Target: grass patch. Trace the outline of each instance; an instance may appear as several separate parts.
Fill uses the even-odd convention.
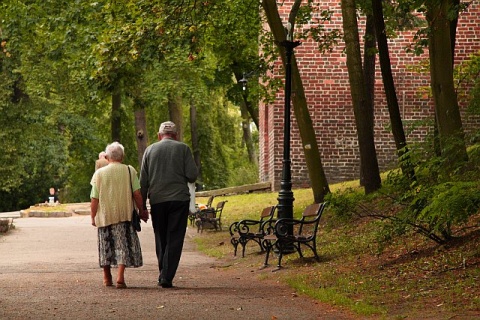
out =
[[[478,284],[480,277],[480,230],[478,230],[479,216],[472,217],[472,224],[478,228],[470,228],[460,237],[447,246],[440,246],[417,234],[400,237],[387,247],[379,250],[376,240],[379,221],[364,219],[346,223],[337,221],[327,207],[322,219],[317,241],[318,251],[321,261],[317,262],[311,258],[313,254],[305,249],[305,259],[300,259],[297,254],[289,254],[284,257],[282,270],[274,273],[268,271],[255,273],[260,279],[271,279],[285,283],[300,293],[329,304],[348,309],[364,318],[374,317],[388,319],[419,318],[446,319],[454,317],[467,318],[480,314],[480,296]],[[223,228],[221,232],[206,230],[194,238],[200,250],[209,255],[224,260],[227,266],[249,272],[262,266],[264,257],[255,243],[248,243],[245,258],[238,256],[234,258],[228,230],[229,223],[247,218],[257,219],[263,207],[277,204],[278,193],[257,193],[220,197],[216,197],[213,205],[222,200],[228,200],[222,215]],[[294,215],[299,216],[304,207],[314,202],[311,188],[294,190]],[[332,192],[348,188],[358,188],[358,182],[331,185]],[[271,264],[276,264],[276,256],[271,256]],[[206,202],[206,199],[198,198],[197,202]]]
[[[292,288],[317,300],[337,306],[345,307],[359,315],[368,316],[377,315],[387,313],[384,308],[375,307],[370,303],[365,302],[360,299],[353,299],[351,292],[358,291],[357,282],[344,278],[337,278],[337,283],[343,285],[343,292],[338,290],[336,287],[327,287],[319,278],[313,285],[311,276],[304,274],[289,277],[284,281]]]

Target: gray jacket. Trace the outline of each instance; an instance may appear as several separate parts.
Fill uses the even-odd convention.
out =
[[[144,208],[146,203],[147,195],[150,200],[150,204],[155,204],[170,201],[190,201],[190,194],[187,182],[195,182],[198,175],[198,170],[193,158],[190,148],[184,143],[169,138],[165,138],[147,147],[144,154],[140,174],[140,183],[142,196],[144,200]]]

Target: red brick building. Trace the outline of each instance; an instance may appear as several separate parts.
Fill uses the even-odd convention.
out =
[[[308,41],[295,48],[295,55],[302,79],[312,120],[314,125],[324,168],[329,183],[359,178],[359,154],[356,130],[346,65],[346,55],[342,52],[345,44],[341,43],[330,53],[323,54],[318,50],[316,42]],[[406,53],[405,48],[412,43],[415,31],[399,32],[398,37],[389,41],[390,56],[401,114],[408,142],[424,138],[428,129],[427,127],[413,129],[413,123],[423,119],[433,119],[432,99],[428,95],[430,79],[428,73],[417,73],[418,66],[428,57],[428,52],[421,56]],[[281,177],[283,153],[283,128],[284,94],[283,89],[278,92],[274,103],[260,106],[260,181],[271,181],[275,189],[279,188]],[[390,122],[377,56],[375,92],[375,142],[380,169],[385,170],[395,165],[396,161],[394,138],[389,130]],[[458,24],[455,65],[459,64],[471,54],[480,52],[480,3],[474,0],[466,11],[462,13]],[[293,187],[309,187],[308,171],[305,162],[299,132],[292,107],[291,143],[292,177]],[[333,19],[325,28],[342,30],[340,0],[331,0],[322,4],[322,9],[331,9],[334,13]],[[480,119],[470,119],[463,113],[462,121],[466,130],[480,126]],[[286,22],[293,1],[288,0],[283,7],[279,6],[282,21]],[[279,77],[284,78],[281,63],[278,64]],[[364,31],[360,30],[361,39]]]

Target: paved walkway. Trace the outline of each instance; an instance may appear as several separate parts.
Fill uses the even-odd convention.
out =
[[[0,218],[20,218],[21,216],[21,215],[20,211],[15,211],[11,212],[8,212],[0,213]]]
[[[165,289],[155,286],[158,275],[154,247],[153,232],[150,224],[143,224],[143,230],[139,234],[142,246],[144,266],[137,269],[127,269],[125,275],[128,290],[102,287],[102,271],[98,266],[95,228],[91,226],[89,216],[75,215],[67,218],[19,218],[14,221],[15,228],[6,235],[0,235],[0,319],[105,319],[109,317],[117,319],[313,319],[353,319],[349,315],[304,297],[294,294],[292,289],[271,281],[259,280],[251,270],[234,270],[222,267],[222,262],[196,252],[191,238],[196,235],[196,230],[189,229],[181,263],[174,282],[175,288]]]

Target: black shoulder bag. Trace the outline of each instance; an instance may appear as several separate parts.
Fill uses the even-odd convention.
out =
[[[142,231],[141,230],[141,220],[138,212],[136,208],[135,207],[135,202],[133,193],[133,189],[131,175],[130,169],[128,165],[127,166],[129,174],[131,191],[132,195],[133,206],[131,223],[134,229],[138,232]]]

